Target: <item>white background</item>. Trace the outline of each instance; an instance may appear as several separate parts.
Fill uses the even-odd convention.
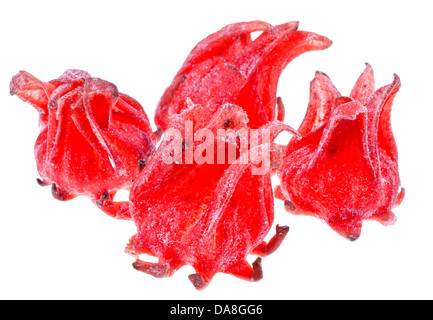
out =
[[[3,1],[0,5],[0,153],[0,298],[5,299],[418,299],[433,298],[432,217],[432,86],[432,38],[433,24],[428,1],[225,1],[86,1]],[[196,291],[186,277],[194,270],[187,265],[169,279],[157,279],[134,270],[131,265],[134,259],[123,252],[126,243],[136,230],[132,222],[114,220],[103,214],[84,197],[66,203],[53,200],[49,188],[41,188],[36,183],[37,173],[32,148],[38,133],[38,114],[31,106],[8,94],[9,80],[20,70],[25,70],[46,81],[56,78],[68,68],[87,69],[92,75],[115,83],[119,90],[140,100],[151,120],[157,102],[193,46],[204,37],[231,23],[257,19],[274,24],[300,20],[300,30],[314,31],[328,37],[335,43],[325,51],[307,53],[291,62],[281,77],[278,91],[287,108],[286,123],[297,127],[303,118],[308,101],[309,84],[317,70],[327,73],[342,94],[348,94],[368,61],[374,68],[377,87],[389,84],[395,72],[402,79],[402,87],[394,102],[392,123],[399,149],[401,181],[408,194],[401,206],[394,210],[399,219],[394,226],[384,227],[375,222],[365,221],[360,239],[353,244],[339,236],[324,223],[309,217],[291,216],[283,210],[282,202],[276,201],[275,222],[290,225],[291,230],[281,248],[263,261],[264,279],[256,283],[250,283],[225,274],[217,274],[206,291]]]

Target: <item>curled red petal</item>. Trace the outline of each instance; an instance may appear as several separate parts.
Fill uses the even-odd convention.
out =
[[[257,67],[266,56],[268,54],[277,46],[282,42],[282,39],[289,37],[297,31],[300,22],[295,21],[273,27],[270,31],[265,31],[253,42],[242,50],[237,57],[233,64],[235,66],[239,69],[241,73],[248,77]]]
[[[375,90],[375,86],[374,75],[372,67],[367,63],[364,71],[358,79],[354,87],[351,92],[350,97],[364,104],[365,104],[368,98],[373,94]]]
[[[271,24],[261,21],[250,21],[231,24],[226,26],[202,40],[193,48],[175,77],[176,78],[181,75],[189,73],[192,68],[203,61],[218,55],[224,56],[228,62],[232,61],[232,57],[236,57],[239,52],[251,41],[250,34],[253,32],[267,30],[272,28]]]
[[[91,77],[91,75],[86,71],[75,69],[67,69],[59,78],[49,81],[49,83],[54,85],[57,86],[68,83],[79,81],[83,81],[86,79]]]
[[[340,96],[340,94],[333,84],[329,77],[324,73],[320,72],[316,72],[315,78],[310,82],[310,95],[309,104],[303,120],[298,130],[302,136],[318,129],[328,118],[334,102],[336,98]]]
[[[10,95],[16,95],[22,100],[29,103],[39,112],[42,121],[45,122],[48,115],[48,108],[47,108],[49,97],[55,88],[54,86],[48,83],[41,81],[29,73],[25,71],[21,71],[12,78],[10,85]]]
[[[264,109],[268,120],[272,120],[276,118],[275,114],[276,110],[274,106],[277,104],[277,88],[280,75],[288,64],[295,58],[305,52],[316,50],[322,50],[328,48],[332,43],[328,38],[314,33],[302,31],[298,31],[292,34],[289,32],[278,38],[278,42],[264,58],[262,62],[257,67],[255,74],[250,78],[249,82],[252,82],[253,91],[240,93],[240,96],[245,95],[249,95],[254,91],[257,96],[257,103]],[[238,105],[244,105],[238,99]]]
[[[114,161],[114,158],[109,148],[107,143],[98,128],[91,119],[89,122],[88,116],[83,106],[78,104],[73,110],[71,116],[75,126],[88,143],[97,153],[106,166],[110,170],[116,170],[116,165]]]
[[[396,74],[392,83],[388,86],[382,89],[386,92],[383,99],[383,105],[380,112],[378,132],[378,143],[380,148],[390,157],[392,161],[397,161],[398,159],[397,147],[392,130],[391,121],[391,111],[393,102],[395,97],[401,86],[401,82],[399,77]]]
[[[110,121],[113,107],[118,102],[119,94],[117,87],[110,82],[94,78],[88,78],[83,87],[83,105],[92,128],[96,131],[106,129],[110,126]]]

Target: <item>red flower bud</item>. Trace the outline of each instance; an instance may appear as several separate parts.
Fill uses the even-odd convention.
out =
[[[304,136],[300,140],[292,139],[287,147],[282,164],[278,173],[282,187],[277,189],[276,196],[284,200],[286,209],[291,213],[315,216],[325,221],[338,233],[351,240],[355,240],[360,236],[362,220],[372,219],[387,225],[394,223],[396,219],[391,210],[401,202],[404,196],[404,189],[400,190],[400,182],[398,170],[397,148],[391,128],[391,109],[394,98],[400,87],[400,80],[396,74],[392,83],[375,91],[372,67],[368,65],[356,83],[349,97],[341,96],[330,80],[325,74],[318,72],[311,83],[310,100],[306,115],[298,131]]]
[[[163,130],[167,129],[170,116],[178,113],[187,108],[187,97],[195,103],[202,105],[208,112],[205,116],[209,119],[221,105],[228,103],[241,106],[248,115],[250,128],[258,128],[270,121],[278,120],[283,121],[284,115],[284,109],[281,102],[277,104],[277,86],[280,74],[291,60],[305,52],[326,49],[333,43],[327,38],[310,32],[298,31],[298,22],[285,23],[274,27],[262,21],[254,21],[231,24],[205,38],[195,46],[161,98],[157,107],[155,118],[155,123]],[[251,32],[264,31],[253,41],[251,37]]]
[[[249,132],[247,115],[240,107],[227,104],[220,107],[210,121],[205,120],[206,109],[190,103],[189,108],[174,116],[157,150],[131,189],[130,202],[117,206],[122,210],[129,211],[137,227],[137,234],[131,238],[126,252],[134,255],[147,254],[160,258],[156,264],[137,259],[133,266],[137,269],[157,277],[166,277],[171,275],[183,265],[192,265],[197,273],[190,276],[190,280],[198,290],[206,287],[217,272],[228,273],[249,281],[261,280],[262,274],[260,257],[252,266],[245,260],[249,254],[265,256],[276,250],[288,231],[288,227],[277,227],[276,235],[267,243],[263,242],[273,223],[274,212],[271,179],[272,162],[266,170],[256,175],[255,170],[264,157],[265,152],[270,152],[269,162],[279,158],[271,154],[280,152],[278,147],[271,142],[280,131],[285,130],[296,133],[293,129],[277,121],[261,128],[253,139],[248,139],[244,134]],[[188,138],[186,125],[189,121],[197,130],[190,131],[195,139]],[[232,163],[226,162],[229,149],[235,150]],[[264,134],[264,130],[268,130],[269,138],[267,143],[263,143],[263,139],[259,139]],[[207,161],[203,162],[202,155],[205,150]],[[222,150],[228,153],[217,159]],[[206,140],[202,139],[202,133],[206,133]],[[217,131],[231,129],[224,133]],[[124,211],[118,215],[127,215]]]
[[[119,92],[114,84],[97,78],[92,78],[87,72],[78,70],[67,70],[62,76],[49,82],[43,82],[23,70],[11,80],[10,93],[34,106],[40,114],[40,133],[35,146],[35,154],[38,170],[42,179],[38,179],[39,185],[52,185],[53,196],[60,200],[68,200],[81,195],[88,196],[94,203],[102,197],[111,198],[120,189],[128,189],[141,170],[141,163],[147,161],[155,149],[156,138],[151,129],[147,116],[139,103],[132,98]]]

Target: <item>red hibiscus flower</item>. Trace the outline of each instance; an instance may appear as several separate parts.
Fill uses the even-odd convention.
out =
[[[81,195],[88,196],[95,204],[101,197],[112,198],[119,189],[128,189],[155,149],[156,138],[151,129],[147,116],[139,103],[131,97],[119,92],[114,84],[97,78],[92,78],[87,72],[78,70],[68,70],[57,79],[44,83],[25,71],[19,72],[11,81],[10,92],[35,107],[40,115],[40,133],[35,146],[35,154],[38,171],[41,177],[37,182],[42,186],[51,185],[53,196],[60,200],[68,200]]]
[[[269,121],[278,120],[282,121],[284,117],[284,108],[281,102],[277,103],[277,86],[280,74],[291,60],[305,52],[326,49],[333,43],[327,38],[311,32],[297,31],[299,22],[292,22],[274,26],[261,21],[253,21],[232,24],[207,37],[195,46],[163,95],[157,107],[155,118],[155,122],[163,131],[167,129],[170,116],[178,113],[187,108],[187,97],[194,102],[201,105],[207,110],[204,116],[209,119],[221,105],[228,103],[240,105],[248,115],[250,128],[258,128]],[[251,32],[264,31],[253,41],[251,37]]]
[[[391,109],[394,98],[400,87],[400,80],[396,74],[392,83],[375,91],[372,67],[368,65],[356,83],[349,97],[341,96],[330,80],[325,74],[318,72],[311,84],[310,102],[303,122],[298,130],[304,138],[300,140],[292,139],[286,150],[282,165],[278,173],[281,184],[276,193],[277,197],[285,200],[285,208],[292,213],[316,216],[327,223],[338,233],[351,240],[355,240],[360,236],[362,221],[372,219],[387,225],[394,223],[396,219],[391,210],[401,202],[404,196],[404,189],[400,190],[400,182],[398,168],[397,148],[391,128]]]

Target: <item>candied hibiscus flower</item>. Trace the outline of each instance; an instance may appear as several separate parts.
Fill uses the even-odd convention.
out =
[[[352,241],[360,237],[362,222],[369,219],[376,220],[385,225],[393,224],[396,218],[391,210],[400,204],[404,196],[404,189],[400,189],[397,148],[391,128],[391,110],[394,98],[400,87],[400,78],[395,75],[393,82],[375,91],[373,71],[369,64],[356,83],[349,97],[341,96],[328,77],[323,73],[318,72],[311,84],[310,101],[306,115],[298,131],[303,137],[299,140],[292,139],[288,145],[278,174],[282,186],[276,189],[276,196],[285,200],[285,208],[291,213],[315,216],[323,220],[337,232]]]
[[[107,81],[91,77],[87,72],[78,70],[68,70],[57,79],[47,82],[42,82],[27,72],[21,71],[14,76],[10,84],[10,92],[37,109],[40,115],[40,133],[35,146],[35,154],[38,172],[42,178],[37,180],[41,186],[51,185],[53,196],[60,200],[68,200],[81,195],[88,196],[95,204],[101,197],[110,198],[120,189],[128,189],[155,149],[156,137],[152,131],[147,117],[142,107],[136,100],[118,91],[115,85]]]
[[[320,50],[328,48],[332,43],[329,39],[311,32],[297,31],[299,22],[292,22],[274,26],[261,21],[252,21],[232,24],[207,37],[196,45],[190,53],[159,101],[155,116],[155,124],[163,131],[167,129],[170,116],[178,113],[187,108],[187,97],[207,110],[205,116],[208,120],[222,104],[229,103],[241,106],[248,115],[250,128],[258,128],[269,121],[278,120],[283,121],[284,115],[284,108],[281,100],[276,98],[277,86],[280,75],[289,62],[303,53],[314,50]],[[253,42],[250,34],[257,31],[263,31]]]
[[[248,119],[246,113],[238,106],[227,104],[220,107],[210,121],[205,120],[205,107],[194,105],[189,100],[189,107],[173,117],[157,150],[134,184],[130,194],[130,202],[124,202],[116,207],[118,216],[125,216],[129,213],[137,228],[137,233],[131,238],[126,251],[137,257],[134,268],[157,277],[168,277],[184,265],[192,265],[197,272],[188,277],[197,289],[205,288],[217,272],[223,272],[251,281],[261,280],[262,275],[261,258],[276,250],[288,231],[288,227],[276,226],[276,234],[267,242],[263,242],[273,224],[274,212],[271,179],[274,162],[278,162],[280,148],[271,142],[280,131],[285,130],[296,133],[292,128],[278,121],[272,122],[251,134],[247,125]],[[150,263],[139,259],[140,253],[158,257],[158,262]],[[245,260],[250,253],[259,256],[252,266]]]

